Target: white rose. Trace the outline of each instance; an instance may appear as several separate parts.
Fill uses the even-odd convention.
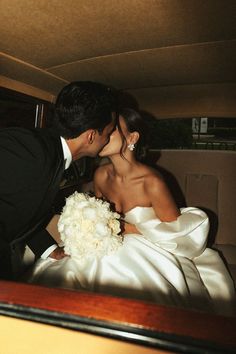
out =
[[[112,233],[116,235],[120,233],[121,229],[120,228],[120,224],[118,220],[114,219],[109,219],[108,224],[108,225],[112,231]]]
[[[64,207],[58,223],[58,229],[64,242],[65,252],[73,257],[75,257],[81,261],[79,262],[84,262],[90,257],[101,257],[117,250],[122,242],[122,238],[117,235],[120,231],[120,224],[118,220],[120,215],[111,211],[109,203],[86,194],[76,192],[66,199],[66,204]]]
[[[83,210],[83,214],[84,218],[86,218],[90,220],[95,220],[96,218],[96,214],[97,214],[95,209],[91,207],[85,207]]]
[[[100,222],[98,222],[97,224],[96,222],[95,229],[96,233],[100,236],[104,236],[102,237],[109,235],[110,233],[108,227]]]

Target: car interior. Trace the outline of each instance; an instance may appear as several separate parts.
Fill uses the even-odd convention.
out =
[[[161,172],[179,207],[192,206],[199,207],[207,213],[210,223],[208,246],[219,251],[236,285],[236,219],[235,215],[236,195],[236,40],[236,2],[232,0],[225,1],[217,0],[99,0],[36,1],[28,0],[0,0],[0,128],[16,125],[28,127],[50,127],[53,111],[53,107],[58,93],[68,83],[78,80],[98,81],[119,90],[123,100],[158,122],[185,121],[190,130],[191,141],[190,145],[154,147],[151,142],[147,162]],[[159,333],[159,341],[153,347],[170,352],[190,352],[190,342],[196,352],[205,352],[208,345],[212,352],[229,351],[235,349],[236,312],[229,318],[211,317],[209,335],[205,337],[194,327],[188,332],[191,325],[190,317],[196,315],[199,322],[202,314],[207,324],[206,314],[186,312],[184,330],[180,330],[181,325],[165,329],[155,316],[154,332]],[[93,174],[96,167],[104,161],[97,159],[86,158],[73,164],[62,182],[60,191],[54,205],[55,212],[60,212],[66,197],[74,191],[93,191]],[[219,148],[209,139],[210,133],[192,130],[193,119],[205,118],[214,120],[214,129],[219,123],[234,133],[228,140],[223,139]],[[27,306],[17,294],[23,293],[25,284],[0,281],[0,302],[9,306],[1,313],[6,314],[11,304]],[[81,293],[81,303],[88,301],[91,307],[97,308],[90,295],[87,300]],[[160,333],[169,333],[168,342],[161,342]],[[199,142],[202,137],[209,145],[196,146],[193,141]],[[42,293],[39,286],[32,286],[32,294]],[[144,317],[149,315],[140,306],[140,318]],[[142,326],[134,320],[126,321],[130,325]],[[151,323],[142,325],[145,330],[152,330]],[[56,289],[55,296],[60,302],[60,290]],[[169,311],[167,306],[162,316],[167,318]],[[146,344],[150,346],[151,336],[149,332]],[[71,299],[76,299],[76,292],[71,292]],[[75,315],[81,318],[79,307]],[[49,311],[58,311],[49,305]],[[94,316],[85,312],[82,316]],[[170,347],[171,341],[178,347]],[[18,317],[27,318],[21,313]],[[177,340],[178,334],[183,342]],[[228,149],[227,141],[232,145]],[[183,340],[190,337],[195,340]],[[42,306],[37,302],[36,307]]]

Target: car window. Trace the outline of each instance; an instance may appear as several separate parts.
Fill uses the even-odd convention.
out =
[[[147,119],[150,134],[149,135],[149,145],[150,149],[200,149],[223,150],[236,150],[236,118],[219,118],[197,117],[195,118],[186,118],[164,119]]]

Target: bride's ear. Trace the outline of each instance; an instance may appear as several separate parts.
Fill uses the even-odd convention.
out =
[[[130,135],[129,139],[130,143],[135,144],[138,142],[139,138],[139,133],[135,131],[135,132],[130,133]]]

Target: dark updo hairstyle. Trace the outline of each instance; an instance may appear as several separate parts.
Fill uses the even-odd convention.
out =
[[[119,116],[123,117],[128,130],[130,133],[134,132],[138,132],[139,134],[139,139],[135,145],[134,153],[137,160],[141,161],[145,158],[148,146],[147,135],[148,137],[148,129],[147,125],[142,117],[138,112],[133,109],[129,108],[123,108],[119,110]],[[123,153],[127,146],[127,142],[120,125],[119,121],[118,119],[117,126],[119,131],[122,139],[122,146],[120,151],[120,155],[124,158],[124,157]]]
[[[117,112],[116,105],[116,91],[109,87],[100,83],[85,81],[75,81],[65,86],[58,95],[55,105],[55,110],[54,127],[61,136],[68,139],[76,138],[77,137],[88,129],[96,129],[101,133],[105,127],[112,121],[112,112]]]

